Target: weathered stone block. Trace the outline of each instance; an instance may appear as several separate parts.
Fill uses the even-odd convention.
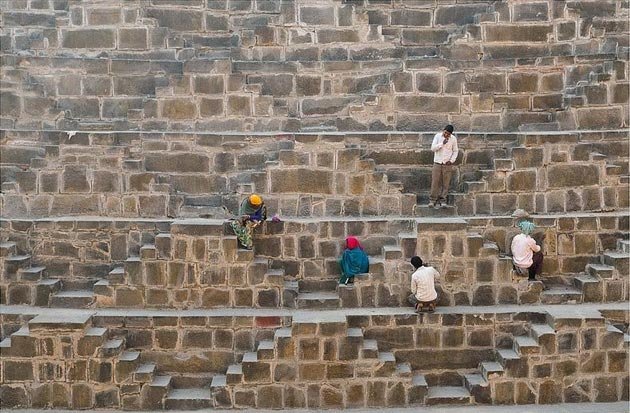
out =
[[[100,28],[102,29],[86,29],[62,30],[62,47],[66,48],[85,49],[111,49],[115,47],[116,32],[112,29]]]

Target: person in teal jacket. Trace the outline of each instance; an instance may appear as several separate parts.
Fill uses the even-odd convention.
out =
[[[367,255],[364,251],[356,237],[351,236],[346,238],[346,247],[339,261],[341,270],[341,276],[339,282],[341,284],[353,283],[355,275],[369,272],[369,259]]]

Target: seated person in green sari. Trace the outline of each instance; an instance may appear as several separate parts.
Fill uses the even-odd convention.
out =
[[[367,255],[364,251],[356,237],[351,236],[346,238],[346,247],[339,261],[341,269],[341,276],[339,282],[341,284],[353,283],[355,275],[369,272],[369,259]]]
[[[266,208],[262,199],[259,195],[253,194],[243,200],[239,208],[239,217],[232,221],[231,225],[236,235],[241,246],[246,249],[253,249],[253,233],[254,229],[266,220]]]

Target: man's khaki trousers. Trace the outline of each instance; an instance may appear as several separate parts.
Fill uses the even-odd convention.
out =
[[[434,163],[432,170],[432,177],[431,184],[430,201],[434,203],[440,201],[446,203],[446,200],[453,171],[453,164],[449,165]]]

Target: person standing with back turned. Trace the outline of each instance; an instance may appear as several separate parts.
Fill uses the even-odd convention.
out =
[[[434,161],[432,169],[430,200],[428,207],[435,207],[441,205],[445,209],[449,187],[453,171],[453,165],[457,158],[458,154],[458,149],[457,138],[453,133],[454,129],[452,125],[447,125],[442,132],[437,133],[432,140],[431,151],[434,152]]]

